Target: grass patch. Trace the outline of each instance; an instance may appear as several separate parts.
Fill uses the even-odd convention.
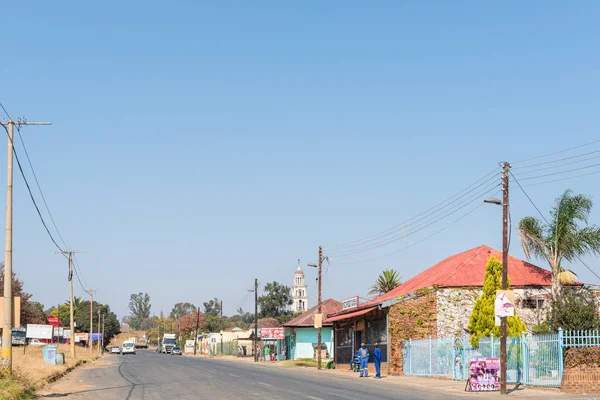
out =
[[[0,376],[0,399],[7,400],[28,400],[34,398],[34,390],[27,383],[22,377],[17,374],[12,376]]]
[[[293,360],[287,360],[280,363],[283,365],[288,366],[309,367],[317,367],[317,361],[313,359],[309,358],[301,358],[303,359]],[[323,360],[322,362],[322,366],[324,364]]]

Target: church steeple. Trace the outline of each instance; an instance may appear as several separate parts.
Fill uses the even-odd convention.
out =
[[[308,310],[308,305],[307,286],[304,281],[304,273],[300,267],[300,259],[298,259],[298,265],[297,269],[294,274],[294,284],[292,288],[292,296],[293,298],[292,311],[297,312],[303,312]]]

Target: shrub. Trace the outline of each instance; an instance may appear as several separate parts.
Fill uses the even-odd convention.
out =
[[[565,353],[564,364],[566,368],[571,368],[583,366],[594,367],[600,367],[600,347],[586,347],[568,348]]]
[[[548,317],[548,326],[551,331],[557,331],[559,327],[565,330],[587,330],[598,329],[600,325],[597,316],[597,308],[596,301],[592,293],[586,290],[580,290],[580,289],[569,291],[565,289],[561,295],[552,305]]]

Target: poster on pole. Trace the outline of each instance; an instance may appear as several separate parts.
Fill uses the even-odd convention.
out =
[[[47,339],[52,339],[53,335],[53,326],[51,325],[27,324],[26,338]]]
[[[469,377],[464,391],[480,392],[481,391],[498,391],[500,388],[500,362],[499,358],[478,358],[469,360]]]
[[[497,290],[496,294],[495,305],[495,315],[499,317],[507,317],[515,315],[514,292],[510,290]]]

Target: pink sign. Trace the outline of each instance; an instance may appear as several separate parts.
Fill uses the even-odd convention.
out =
[[[500,382],[500,375],[499,371],[500,367],[500,360],[497,358],[478,358],[469,360],[469,377],[464,391],[495,391],[499,390]]]
[[[285,338],[284,333],[284,328],[282,327],[279,327],[275,328],[261,328],[261,339],[283,339]]]

